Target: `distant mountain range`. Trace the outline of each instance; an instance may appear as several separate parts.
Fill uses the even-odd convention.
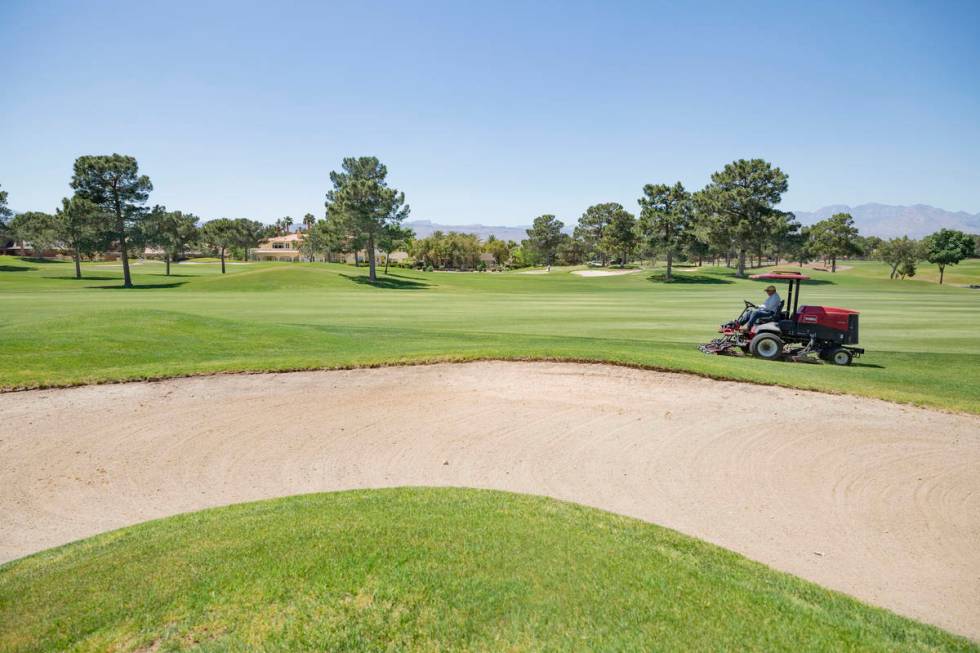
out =
[[[479,224],[457,225],[438,224],[428,220],[416,220],[403,223],[404,225],[414,230],[416,238],[426,238],[436,231],[447,232],[451,231],[477,235],[482,240],[486,240],[490,234],[501,240],[511,240],[518,242],[527,238],[526,230],[530,228],[530,225],[522,226],[491,226]]]
[[[885,238],[907,235],[913,238],[920,238],[943,228],[955,229],[969,233],[980,233],[980,214],[971,214],[964,212],[952,212],[926,205],[899,206],[870,203],[852,207],[845,205],[832,205],[821,208],[813,212],[793,211],[797,218],[803,225],[809,225],[838,213],[850,213],[862,235],[873,235]]]
[[[972,234],[980,234],[980,213],[972,214],[961,211],[953,212],[927,205],[919,204],[906,206],[869,203],[851,207],[847,205],[829,205],[812,212],[802,211],[792,211],[802,225],[811,225],[836,213],[844,212],[852,215],[861,234],[888,238],[907,235],[913,238],[921,238],[943,228],[955,229]],[[525,232],[531,225],[507,226],[497,226],[478,224],[454,225],[436,223],[429,220],[406,221],[405,226],[412,228],[418,238],[426,237],[438,230],[445,232],[451,231],[475,234],[484,240],[491,234],[499,239],[519,242],[527,237]],[[566,232],[571,233],[576,223],[566,221]],[[292,230],[297,231],[302,225],[294,224]]]
[[[901,206],[870,203],[852,207],[845,205],[832,205],[823,207],[813,212],[792,211],[803,225],[809,225],[840,212],[850,213],[862,235],[873,235],[885,238],[907,235],[914,238],[920,238],[943,228],[957,229],[969,233],[980,233],[980,213],[952,212],[926,205]],[[526,231],[530,226],[491,226],[480,224],[458,225],[439,224],[428,220],[417,220],[404,223],[414,230],[417,238],[427,237],[437,230],[445,232],[452,231],[475,234],[484,240],[492,233],[497,239],[520,241],[526,238]],[[575,224],[566,224],[566,231],[570,232]]]

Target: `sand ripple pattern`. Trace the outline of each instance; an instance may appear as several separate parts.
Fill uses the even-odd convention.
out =
[[[872,603],[980,639],[980,419],[894,405],[885,402],[596,365],[482,362],[478,363],[328,372],[221,376],[0,395],[0,562],[143,520],[220,505],[307,492],[406,485],[469,486],[541,494],[590,505],[664,525]]]

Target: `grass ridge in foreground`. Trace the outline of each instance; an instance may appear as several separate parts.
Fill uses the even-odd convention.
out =
[[[971,642],[776,571],[725,550],[655,525],[554,499],[492,491],[449,488],[398,488],[297,496],[190,513],[114,531],[0,566],[0,651],[181,650],[196,645],[205,651],[408,650],[773,650],[977,651]]]

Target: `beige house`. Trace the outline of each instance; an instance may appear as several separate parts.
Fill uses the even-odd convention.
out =
[[[277,261],[290,262],[303,260],[299,248],[303,237],[301,233],[292,233],[286,235],[273,237],[261,242],[258,247],[251,249],[249,253],[250,260],[259,261]]]
[[[303,232],[298,232],[280,236],[276,236],[262,241],[259,246],[249,251],[249,259],[255,261],[266,261],[297,262],[306,260],[299,249],[303,239]],[[353,265],[355,261],[355,253],[338,253],[330,255],[330,262],[343,262]],[[409,253],[402,251],[391,252],[390,258],[392,263],[401,262],[409,258]],[[376,251],[376,259],[378,263],[384,265],[386,257],[383,252]],[[363,250],[356,255],[363,264],[367,259],[367,252]],[[324,257],[317,257],[317,261],[324,261]]]

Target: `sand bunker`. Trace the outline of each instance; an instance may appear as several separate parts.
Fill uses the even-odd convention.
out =
[[[224,376],[0,394],[0,562],[128,524],[206,507],[307,492],[402,485],[472,486],[548,495],[648,520],[738,551],[759,561],[900,612],[976,638],[980,630],[980,418],[934,412],[876,401],[597,365],[542,363],[476,363],[330,372]]]

